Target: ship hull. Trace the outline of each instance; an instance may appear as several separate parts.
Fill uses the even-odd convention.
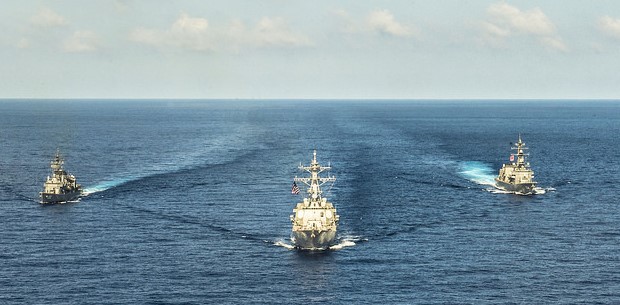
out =
[[[81,194],[81,190],[76,191],[68,193],[60,194],[40,193],[41,201],[42,204],[47,204],[60,203],[77,200]]]
[[[296,247],[300,249],[311,250],[323,250],[328,248],[333,245],[335,238],[336,234],[336,230],[320,231],[309,230],[307,231],[294,231],[291,236],[294,243]]]
[[[530,194],[534,193],[535,183],[530,183],[512,184],[504,182],[496,178],[495,181],[498,188],[511,192],[513,192],[523,194]]]

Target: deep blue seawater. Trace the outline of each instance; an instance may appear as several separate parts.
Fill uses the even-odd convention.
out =
[[[620,101],[270,101],[56,101],[0,100],[0,304],[505,304],[620,304]],[[288,248],[291,225],[288,218],[299,197],[289,192],[300,161],[307,165],[315,148],[320,162],[331,162],[337,181],[327,195],[340,212],[339,240],[342,249],[319,252],[302,252]],[[497,193],[487,184],[510,155],[510,142],[516,141],[519,132],[530,149],[530,160],[543,194],[531,196]],[[58,147],[66,157],[66,167],[90,193],[77,203],[43,206],[36,201],[49,170],[49,162]]]

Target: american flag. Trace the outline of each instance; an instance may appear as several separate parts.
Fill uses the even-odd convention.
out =
[[[291,188],[291,193],[297,195],[295,194],[299,194],[300,190],[296,183],[294,182],[293,181],[292,190]]]

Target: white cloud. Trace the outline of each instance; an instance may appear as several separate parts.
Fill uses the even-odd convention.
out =
[[[561,38],[556,36],[544,36],[539,38],[539,42],[546,47],[550,49],[555,50],[566,52],[570,50],[568,48],[565,44]]]
[[[598,26],[601,31],[608,35],[616,38],[620,38],[620,19],[615,19],[609,16],[603,16],[605,17],[601,17],[598,21]]]
[[[165,38],[167,43],[184,48],[203,51],[204,50],[209,50],[213,49],[213,44],[210,40],[209,33],[209,24],[207,20],[203,18],[199,18],[191,17],[186,14],[182,14],[167,33]]]
[[[490,20],[481,23],[481,27],[484,35],[487,42],[496,45],[512,36],[518,35],[534,37],[539,43],[547,48],[559,51],[568,51],[568,48],[561,38],[557,33],[556,27],[540,8],[535,8],[528,11],[523,11],[516,7],[505,3],[497,3],[490,6],[487,11]]]
[[[94,32],[88,31],[75,31],[72,36],[65,40],[63,46],[64,50],[67,52],[77,53],[78,52],[88,52],[97,50],[99,46],[99,40],[97,36]]]
[[[180,34],[186,33],[193,34],[199,34],[204,33],[208,29],[209,25],[207,20],[202,18],[197,18],[191,17],[186,14],[182,14],[178,20],[172,25],[172,32]]]
[[[378,33],[395,37],[412,37],[418,35],[418,30],[411,25],[406,25],[397,21],[394,16],[389,10],[384,9],[372,11],[365,19],[352,17],[346,10],[339,10],[333,11],[333,14],[339,18],[343,23],[340,30],[345,33]]]
[[[77,52],[88,52],[97,50],[100,46],[99,38],[93,31],[72,30],[66,18],[48,8],[41,8],[36,14],[31,17],[29,21],[31,26],[29,33],[18,42],[15,46],[20,49],[35,48],[42,48],[44,45],[47,50],[50,46],[54,46],[66,52],[76,53]]]
[[[130,39],[133,41],[158,47],[170,47],[200,51],[217,50],[237,50],[242,47],[298,47],[311,46],[312,42],[307,36],[293,31],[283,18],[275,18],[263,17],[254,27],[249,28],[240,20],[233,20],[228,27],[211,27],[207,19],[191,17],[183,13],[167,30],[159,30],[140,28],[133,30],[130,34]]]
[[[529,11],[522,11],[516,7],[510,5],[506,3],[498,3],[490,6],[488,10],[489,15],[494,18],[496,22],[522,32],[538,35],[551,35],[555,33],[555,26],[539,8],[535,8]]]
[[[38,13],[30,18],[30,24],[41,27],[56,27],[63,26],[68,24],[65,18],[48,8],[43,8],[38,11]]]
[[[482,22],[482,28],[483,26],[485,32],[493,36],[498,37],[506,37],[510,36],[511,32],[508,28],[503,28],[492,23],[486,22]]]
[[[387,10],[378,10],[370,13],[368,20],[368,26],[373,30],[382,33],[390,35],[400,37],[404,37],[411,36],[415,33],[411,28],[404,25],[396,21],[393,15]]]
[[[311,46],[312,44],[310,40],[307,36],[293,32],[283,18],[273,18],[263,17],[258,23],[254,29],[249,32],[249,40],[256,42],[258,46],[285,46],[296,47]]]
[[[184,13],[166,30],[160,30],[141,28],[133,30],[130,34],[130,39],[137,42],[158,47],[177,47],[185,49],[196,50],[200,51],[214,49],[209,37],[209,24],[207,19],[191,17]]]

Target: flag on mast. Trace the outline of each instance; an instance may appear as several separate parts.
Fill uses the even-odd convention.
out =
[[[294,181],[292,186],[291,193],[294,194],[294,195],[299,194],[300,190],[295,181]]]
[[[510,161],[513,162],[514,160],[514,155],[511,154],[510,157]]]

